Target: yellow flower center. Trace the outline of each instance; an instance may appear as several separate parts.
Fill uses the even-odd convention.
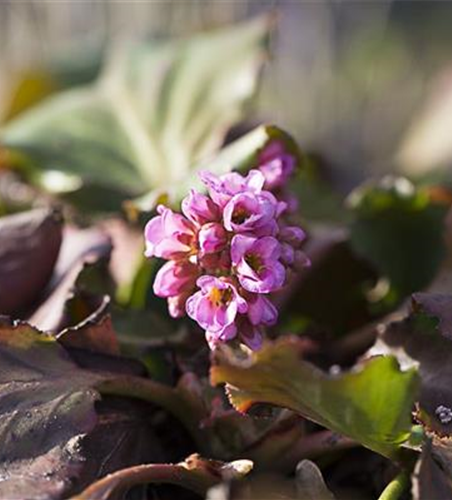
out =
[[[209,294],[209,299],[214,305],[218,307],[227,305],[230,301],[232,297],[232,292],[229,288],[225,289],[221,289],[213,287]]]

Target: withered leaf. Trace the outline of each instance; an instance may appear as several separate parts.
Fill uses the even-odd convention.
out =
[[[0,498],[11,500],[61,498],[70,487],[83,466],[84,458],[81,454],[81,440],[95,427],[97,419],[94,404],[99,394],[92,388],[96,380],[96,376],[77,367],[64,350],[53,338],[41,333],[24,323],[13,324],[3,318],[0,323],[0,440],[2,444],[0,451]]]
[[[0,219],[0,314],[15,315],[23,312],[37,300],[50,279],[58,256],[62,239],[62,220],[59,212],[46,209],[37,209],[19,214],[4,217]]]
[[[103,231],[95,228],[85,230],[67,226],[64,229],[63,241],[59,258],[55,267],[55,273],[42,301],[39,306],[27,320],[40,329],[56,333],[67,327],[75,325],[95,312],[101,305],[102,297],[108,290],[108,263],[112,247],[110,239]],[[74,310],[68,311],[68,303],[71,298],[76,298],[80,293],[84,295],[83,307],[78,307],[79,311],[74,317]],[[80,309],[84,310],[80,314]]]

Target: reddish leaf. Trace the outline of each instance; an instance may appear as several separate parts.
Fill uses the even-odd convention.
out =
[[[97,229],[82,230],[72,227],[65,227],[64,236],[60,255],[55,268],[55,273],[45,299],[29,318],[29,322],[43,330],[57,332],[66,327],[74,325],[83,320],[97,309],[100,305],[98,301],[88,306],[86,312],[77,318],[68,318],[66,308],[67,302],[75,292],[84,291],[83,274],[88,275],[97,272],[101,281],[107,281],[107,268],[111,250],[111,242],[109,236]],[[102,290],[102,295],[106,292]]]
[[[112,500],[118,498],[117,494],[126,492],[134,485],[150,483],[168,483],[180,485],[204,495],[209,488],[222,481],[237,479],[247,474],[252,468],[252,463],[248,460],[240,460],[229,463],[203,459],[197,455],[192,455],[179,464],[150,464],[133,467],[118,471],[100,480],[89,487],[80,494],[72,498],[72,500]]]
[[[4,217],[0,219],[0,313],[16,315],[23,312],[37,300],[50,279],[58,256],[62,239],[62,225],[61,216],[58,212],[45,209],[39,209],[19,214]]]
[[[114,331],[110,314],[107,312],[110,301],[109,296],[104,296],[101,301],[100,306],[91,314],[75,326],[69,327],[60,332],[57,337],[61,344],[67,347],[75,347],[107,354],[119,355],[119,346],[115,331]]]
[[[0,498],[9,499],[36,498],[61,498],[81,471],[85,459],[81,453],[81,443],[84,436],[95,428],[97,419],[93,404],[99,395],[92,389],[97,377],[77,367],[55,340],[22,323],[13,325],[2,319],[0,326],[0,439],[2,443],[0,454],[0,467],[2,478],[0,485]]]

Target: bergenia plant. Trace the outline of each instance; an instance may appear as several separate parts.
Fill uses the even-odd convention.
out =
[[[187,315],[198,323],[205,332],[206,339],[211,349],[222,343],[236,338],[254,351],[261,346],[265,328],[276,323],[278,311],[272,301],[272,295],[282,289],[289,279],[291,268],[309,266],[309,260],[300,249],[306,233],[298,226],[290,224],[290,214],[297,208],[287,189],[287,184],[294,171],[295,160],[277,140],[266,147],[259,157],[259,164],[245,175],[233,172],[218,176],[208,171],[201,171],[200,176],[207,193],[202,193],[192,190],[181,202],[182,215],[162,205],[157,208],[158,214],[147,223],[145,231],[147,257],[156,257],[167,260],[155,276],[154,289],[156,295],[167,299],[170,316],[177,318]]]

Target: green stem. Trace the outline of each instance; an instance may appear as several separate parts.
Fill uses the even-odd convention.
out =
[[[398,500],[402,494],[409,485],[409,475],[405,470],[399,474],[388,484],[379,497],[378,500]]]

